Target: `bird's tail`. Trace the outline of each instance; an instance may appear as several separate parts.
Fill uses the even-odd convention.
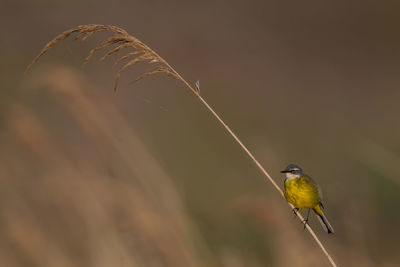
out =
[[[334,233],[334,229],[333,228],[330,224],[326,217],[323,213],[319,205],[313,209],[318,219],[325,231],[329,234]]]

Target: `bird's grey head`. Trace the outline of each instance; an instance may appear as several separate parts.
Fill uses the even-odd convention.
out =
[[[287,179],[296,178],[302,176],[303,176],[303,172],[301,168],[297,165],[293,164],[289,164],[285,169],[281,171],[281,173],[285,173]]]

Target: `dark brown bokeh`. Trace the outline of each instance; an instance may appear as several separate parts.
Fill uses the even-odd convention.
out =
[[[121,27],[153,48],[190,82],[200,79],[202,95],[229,124],[278,182],[283,183],[279,171],[289,163],[297,163],[320,184],[324,192],[326,212],[336,231],[334,236],[326,235],[314,217],[310,223],[340,266],[398,266],[400,259],[398,254],[400,187],[400,164],[399,85],[400,39],[398,32],[400,5],[393,1],[247,1],[120,1],[2,1],[0,12],[1,95],[0,100],[0,266],[305,266],[330,266],[327,260],[278,194],[247,157],[190,92],[177,81],[163,77],[145,79],[132,86],[127,83],[147,70],[145,65],[126,72],[121,79],[119,92],[112,92],[116,70],[110,60],[80,66],[89,50],[102,41],[105,35],[93,36],[84,42],[65,41],[54,48],[25,76],[22,72],[46,42],[64,30],[86,23],[112,24]]]

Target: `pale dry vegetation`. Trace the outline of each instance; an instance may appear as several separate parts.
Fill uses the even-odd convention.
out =
[[[47,44],[40,53],[27,68],[28,70],[52,47],[72,34],[77,33],[75,40],[82,39],[84,40],[94,33],[104,31],[111,31],[114,35],[90,51],[84,63],[88,62],[94,54],[100,50],[116,45],[115,47],[105,53],[105,55],[100,59],[104,59],[124,49],[131,49],[128,53],[116,60],[116,64],[127,59],[131,60],[120,68],[116,76],[114,90],[116,90],[118,86],[121,74],[126,69],[140,62],[144,62],[156,65],[150,71],[146,72],[131,82],[135,82],[147,76],[159,74],[165,74],[179,80],[187,86],[199,99],[235,140],[253,161],[260,170],[280,194],[283,198],[283,191],[266,170],[230,128],[200,94],[199,88],[196,83],[196,89],[192,86],[173,68],[161,57],[153,50],[145,44],[122,29],[114,26],[88,24],[90,25],[82,25],[62,33]],[[309,224],[305,224],[304,226],[312,236],[333,267],[337,265],[312,229]],[[295,211],[296,216],[304,223],[304,219],[300,212]],[[291,209],[293,210],[294,206],[288,202]]]
[[[41,69],[30,81],[30,89],[40,94],[48,94],[59,109],[55,112],[70,127],[64,136],[59,130],[53,131],[49,128],[47,115],[40,112],[37,107],[21,102],[13,102],[7,110],[6,125],[9,132],[2,137],[2,151],[15,151],[9,154],[0,153],[2,180],[2,200],[2,252],[0,266],[105,266],[207,266],[209,259],[207,249],[199,254],[197,249],[205,247],[200,237],[196,239],[196,248],[191,240],[195,230],[168,175],[148,151],[116,107],[100,94],[95,97],[88,91],[97,90],[76,71],[61,66]],[[113,131],[114,127],[119,129],[118,139]],[[50,88],[51,92],[43,89]]]
[[[177,72],[162,58],[154,51],[145,44],[122,29],[114,26],[89,24],[91,25],[82,25],[70,30],[63,32],[46,45],[41,52],[28,67],[27,70],[34,64],[51,48],[61,41],[73,34],[77,34],[74,40],[85,40],[93,34],[97,32],[107,31],[111,31],[114,35],[90,51],[84,62],[85,65],[98,51],[116,46],[107,51],[101,59],[102,60],[122,50],[129,50],[124,55],[115,60],[115,64],[125,61],[128,61],[119,70],[116,75],[114,90],[117,89],[120,79],[121,73],[125,71],[128,68],[142,62],[148,63],[153,65],[152,69],[139,76],[131,82],[133,83],[145,77],[158,74],[164,74],[177,79],[183,80]]]

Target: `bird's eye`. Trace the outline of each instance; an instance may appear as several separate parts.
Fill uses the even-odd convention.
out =
[[[290,172],[293,174],[297,173],[296,172],[296,170],[291,170]]]

